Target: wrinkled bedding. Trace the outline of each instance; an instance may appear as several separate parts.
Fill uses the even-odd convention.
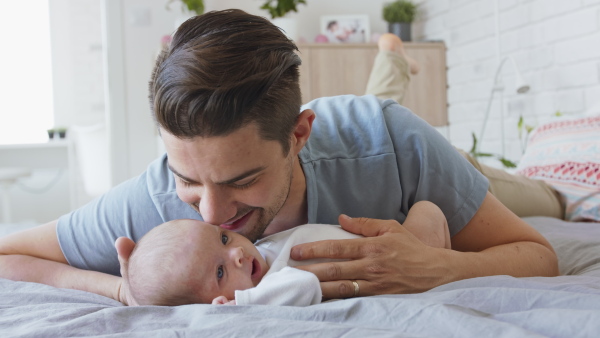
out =
[[[482,277],[450,283],[421,294],[405,295],[388,295],[333,301],[304,308],[264,306],[229,306],[191,305],[176,307],[126,307],[111,299],[82,291],[59,289],[44,285],[0,279],[0,337],[106,336],[111,337],[254,336],[436,337],[526,337],[530,336],[577,337],[600,337],[600,224],[563,222],[552,218],[535,217],[524,219],[548,238],[557,252],[562,276],[550,278],[515,278],[507,276]]]

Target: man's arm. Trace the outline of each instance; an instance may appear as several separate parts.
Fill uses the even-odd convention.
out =
[[[452,250],[433,248],[425,245],[395,221],[385,220],[339,218],[343,229],[368,237],[363,239],[313,242],[295,246],[291,253],[292,258],[298,260],[317,258],[343,258],[351,261],[323,263],[298,267],[316,274],[321,282],[324,298],[347,298],[355,294],[351,280],[357,280],[360,286],[359,297],[380,294],[422,292],[443,284],[468,278],[496,275],[509,275],[517,277],[536,276],[556,276],[558,272],[557,257],[548,241],[540,234],[511,212],[488,192],[482,204],[471,221],[452,239]]]
[[[116,276],[93,271],[82,270],[69,266],[60,248],[56,232],[57,220],[44,225],[0,238],[0,277],[17,281],[24,281],[41,283],[61,288],[76,289],[95,293],[118,300],[120,296],[121,278]]]

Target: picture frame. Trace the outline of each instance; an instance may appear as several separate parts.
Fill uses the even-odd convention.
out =
[[[320,31],[322,35],[326,37],[329,43],[365,43],[369,41],[370,37],[370,32],[369,15],[327,15],[325,16],[321,16],[321,27]]]

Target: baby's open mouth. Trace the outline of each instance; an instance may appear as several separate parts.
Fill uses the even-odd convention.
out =
[[[259,263],[258,260],[253,257],[252,258],[252,265],[251,276],[252,278],[256,278],[259,276],[261,268]]]

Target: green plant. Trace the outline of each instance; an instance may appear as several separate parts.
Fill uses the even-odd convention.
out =
[[[477,158],[486,157],[494,157],[499,161],[501,162],[504,167],[509,168],[516,168],[516,163],[513,162],[500,155],[496,154],[489,153],[485,153],[477,151],[477,143],[478,141],[476,136],[475,133],[472,133],[473,144],[469,152],[471,156],[477,159]]]
[[[477,143],[478,141],[476,135],[472,132],[473,145],[469,152],[471,156],[475,158],[486,157],[494,157],[498,160],[507,168],[515,168],[516,164],[513,162],[500,155],[496,154],[479,152],[477,149]],[[524,153],[527,147],[527,142],[530,134],[536,127],[526,124],[522,115],[519,118],[517,125],[518,136],[520,143],[522,153]],[[556,111],[552,116],[558,117],[566,115],[570,114],[559,111]]]
[[[67,128],[65,127],[57,127],[56,129],[55,127],[55,132],[61,139],[65,138],[67,132]]]
[[[520,140],[521,149],[524,154],[527,145],[529,135],[534,129],[535,127],[524,123],[524,119],[522,115],[521,115],[517,124],[518,136]],[[558,110],[551,116],[559,117],[567,115],[571,115],[569,113],[562,112]]]
[[[167,2],[167,7],[172,3],[177,1],[181,1],[190,12],[194,12],[198,15],[199,15],[203,14],[205,9],[204,0],[169,0],[168,4]]]
[[[302,4],[306,4],[306,0],[267,0],[260,8],[268,11],[272,18],[273,19],[285,16],[288,12],[292,11],[297,12],[297,5]]]
[[[410,1],[406,0],[399,0],[388,4],[384,6],[383,11],[383,17],[386,22],[391,23],[402,22],[406,23],[410,23],[414,21],[416,15],[417,9],[416,5]]]
[[[527,146],[528,137],[531,132],[533,131],[534,127],[526,124],[525,125],[523,115],[519,116],[519,120],[517,125],[518,135],[520,142],[521,149],[522,153],[524,153]]]

